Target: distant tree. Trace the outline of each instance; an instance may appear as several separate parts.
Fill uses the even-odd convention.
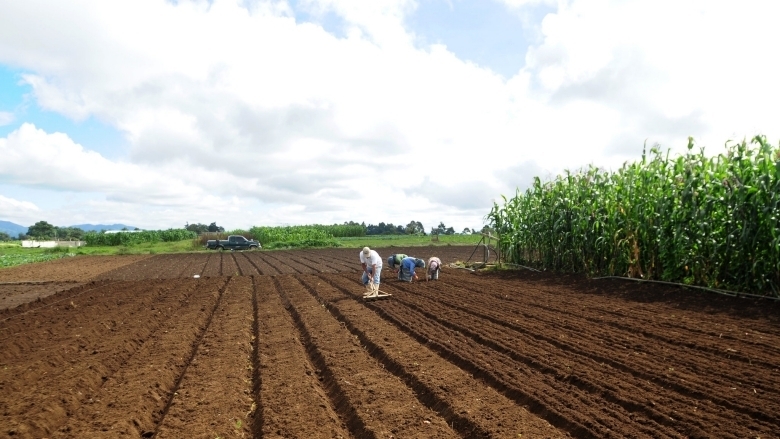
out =
[[[126,228],[128,227],[124,227],[120,230],[125,231],[129,230]]]
[[[29,236],[27,234],[20,232],[17,239],[20,240],[25,240],[29,239]]]
[[[405,231],[406,234],[415,235],[425,234],[425,230],[424,227],[421,222],[417,221],[412,221],[406,226]]]
[[[135,229],[134,227],[134,231],[140,231],[140,230],[137,226]]]
[[[40,221],[29,227],[27,234],[32,237],[39,239],[51,238],[55,236],[56,227],[49,223],[45,221]]]
[[[390,235],[405,234],[406,230],[404,226],[400,225],[397,226],[391,223],[381,222],[377,225],[370,224],[366,226],[366,235]]]
[[[453,227],[448,227],[447,229],[446,227],[444,234],[447,235],[454,235],[455,233],[455,231]]]
[[[211,232],[217,232],[221,233],[225,231],[224,227],[217,226],[216,222],[212,222],[208,227],[208,231]]]
[[[196,223],[192,224],[186,224],[185,229],[201,234],[200,233],[208,232],[209,230],[209,226],[199,223]]]
[[[464,235],[468,235],[472,233],[471,229],[467,227],[465,228],[464,228],[461,234]]]
[[[85,232],[81,229],[76,227],[56,227],[56,231],[55,236],[60,239],[69,240],[78,240],[82,239]]]
[[[11,236],[5,232],[0,232],[0,241],[9,241],[11,240]]]

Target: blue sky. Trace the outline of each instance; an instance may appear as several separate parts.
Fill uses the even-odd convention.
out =
[[[4,137],[25,122],[33,123],[38,127],[50,132],[58,132],[67,133],[72,139],[85,147],[98,152],[107,157],[114,159],[118,159],[126,155],[128,144],[121,132],[115,128],[92,117],[82,121],[75,121],[62,114],[52,111],[46,111],[40,107],[34,97],[32,88],[23,81],[22,76],[27,71],[0,64],[0,111],[13,114],[13,121],[0,127],[0,137]]]
[[[724,141],[765,134],[774,142],[778,137],[780,88],[771,69],[744,68],[776,51],[774,28],[779,5],[757,0],[734,3],[658,0],[372,0],[211,0],[86,1],[71,5],[45,0],[5,4],[0,29],[0,219],[27,225],[43,219],[58,225],[85,223],[123,223],[145,228],[179,227],[186,222],[218,223],[230,228],[280,224],[422,221],[428,228],[442,221],[459,229],[480,226],[493,201],[526,187],[536,175],[546,178],[590,164],[611,168],[638,157],[645,142],[681,152],[689,135],[715,154]]]
[[[419,3],[418,7],[407,19],[408,27],[418,36],[421,46],[437,43],[446,45],[448,49],[460,58],[488,68],[508,79],[514,76],[525,65],[525,55],[529,45],[536,41],[535,30],[526,28],[518,12],[509,10],[505,5],[494,1],[454,0],[427,0]],[[542,17],[555,9],[544,5],[539,5],[524,11],[528,22],[538,23]]]

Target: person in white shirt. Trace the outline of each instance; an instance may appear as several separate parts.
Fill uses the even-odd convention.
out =
[[[378,253],[368,247],[364,247],[360,254],[360,261],[363,269],[362,280],[363,284],[366,286],[367,294],[376,295],[378,294],[380,280],[380,276],[382,268],[382,260]]]

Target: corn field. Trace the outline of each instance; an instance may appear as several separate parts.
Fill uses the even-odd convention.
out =
[[[197,233],[184,229],[169,229],[167,230],[133,232],[105,233],[89,232],[84,235],[84,240],[88,246],[108,246],[131,245],[143,243],[166,242],[174,242],[197,238]]]
[[[321,226],[289,226],[285,227],[251,227],[250,232],[261,244],[266,249],[304,247],[334,247],[338,245],[333,235]]]
[[[703,148],[695,152],[693,140],[689,138],[688,152],[675,158],[655,147],[643,152],[641,161],[625,165],[615,173],[593,167],[565,174],[543,184],[537,176],[531,188],[504,201],[503,206],[496,204],[486,218],[500,235],[501,250],[507,261],[553,271],[582,272],[592,276],[620,276],[667,281],[776,296],[780,293],[780,149],[769,144],[764,136],[757,136],[749,142],[726,143],[726,152],[713,157],[705,156]]]

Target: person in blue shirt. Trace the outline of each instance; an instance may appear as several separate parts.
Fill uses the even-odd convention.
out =
[[[398,279],[403,281],[410,282],[414,280],[420,280],[415,272],[416,268],[425,268],[425,262],[421,259],[416,258],[412,257],[407,257],[402,260],[400,270],[398,274]]]

